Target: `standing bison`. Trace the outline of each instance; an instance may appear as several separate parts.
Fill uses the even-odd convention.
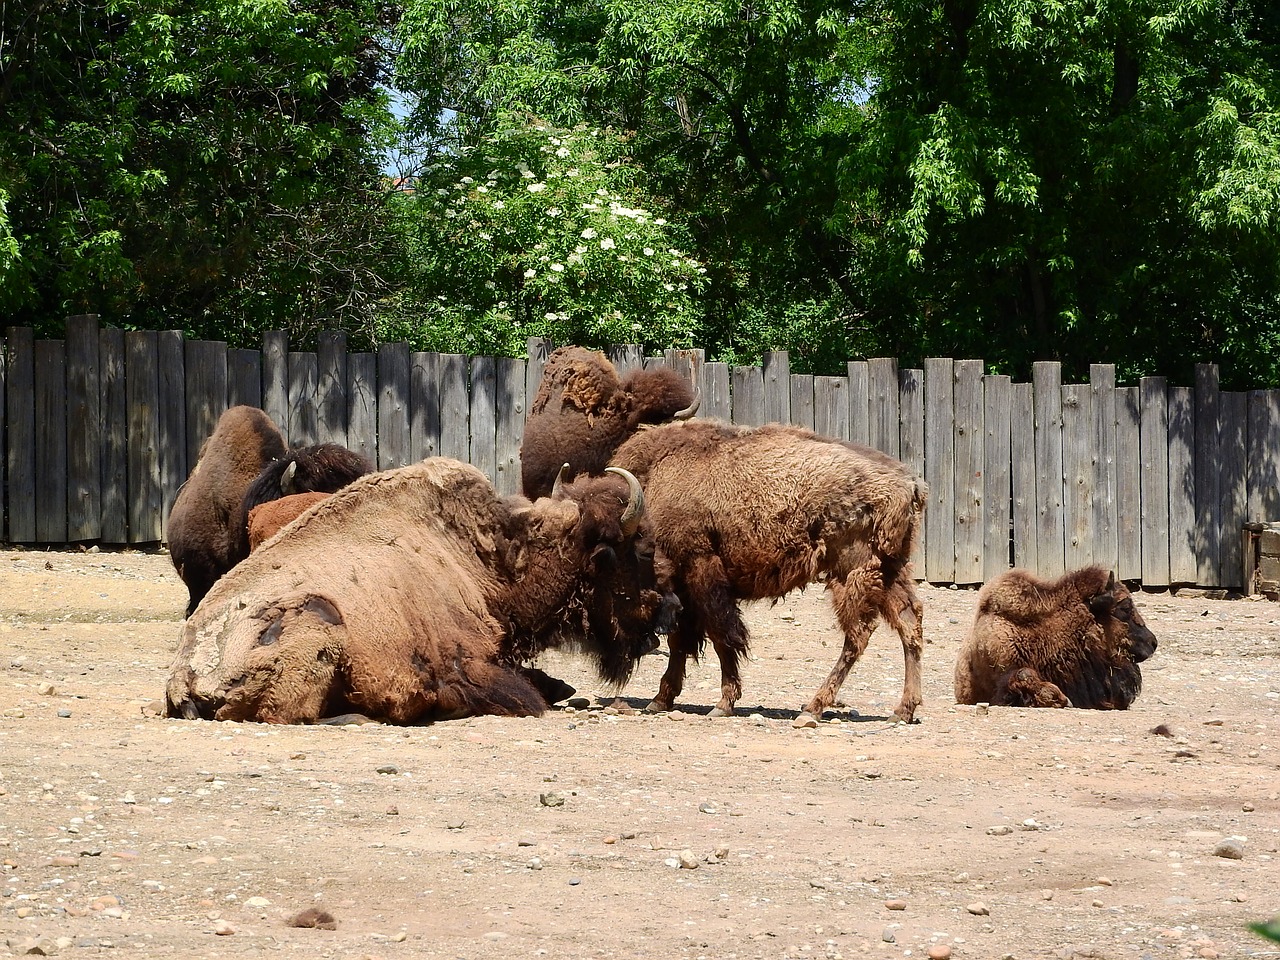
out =
[[[672,564],[683,609],[669,640],[672,655],[650,710],[670,710],[682,689],[688,656],[697,656],[708,638],[721,663],[722,688],[712,715],[730,715],[741,694],[740,665],[749,645],[738,601],[779,597],[815,581],[825,583],[845,639],[838,662],[803,710],[816,718],[833,705],[847,674],[863,652],[878,620],[883,617],[899,634],[904,649],[905,675],[902,699],[893,712],[909,722],[921,702],[922,609],[910,573],[909,560],[927,497],[927,486],[899,462],[875,450],[825,438],[807,430],[776,425],[750,429],[703,419],[638,428],[614,412],[627,406],[600,386],[618,383],[611,364],[601,355],[578,351],[553,354],[530,414],[522,455],[522,471],[528,496],[542,493],[555,464],[564,462],[581,471],[604,461],[632,472],[642,482],[658,545]],[[645,395],[646,375],[637,373],[627,380],[632,395]]]
[[[247,554],[247,546],[243,544],[243,500],[250,487],[266,466],[284,455],[287,446],[283,435],[264,411],[251,406],[234,406],[224,412],[200,451],[198,460],[176,498],[167,521],[167,541],[172,562],[189,592],[188,617],[217,580]]]
[[[620,471],[563,485],[548,499],[500,498],[478,469],[452,460],[440,458],[364,477],[314,507],[221,578],[185,624],[165,694],[169,716],[301,724],[351,712],[394,723],[424,722],[479,714],[536,715],[545,710],[547,679],[521,665],[554,643],[578,641],[606,680],[621,684],[673,615],[675,599],[659,585],[638,481]]]
[[[1127,588],[1103,567],[1097,565],[1070,572],[1050,583],[1022,570],[1011,570],[995,578],[980,591],[974,625],[956,660],[954,693],[959,704],[987,703],[1017,706],[1072,706],[1096,709],[1127,709],[1139,695],[1142,681],[1139,665],[1156,651],[1157,640],[1140,615]]]

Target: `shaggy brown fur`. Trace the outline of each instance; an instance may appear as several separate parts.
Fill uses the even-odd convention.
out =
[[[995,705],[1023,707],[1062,708],[1071,705],[1067,697],[1055,684],[1045,681],[1033,667],[1022,667],[1005,673],[997,682],[995,691],[990,702]]]
[[[286,452],[285,438],[263,410],[247,406],[228,408],[201,449],[198,462],[179,492],[168,517],[167,537],[170,554],[177,572],[190,591],[186,616],[190,615],[215,582],[248,553],[242,546],[243,524],[242,501],[247,490],[266,465]]]
[[[728,715],[741,695],[740,662],[749,645],[737,601],[776,598],[812,582],[824,582],[846,639],[835,667],[803,709],[817,718],[834,703],[839,689],[863,651],[878,620],[883,617],[902,638],[905,668],[903,696],[894,713],[908,722],[921,702],[922,609],[910,574],[909,559],[927,497],[927,487],[901,463],[877,451],[825,438],[803,429],[774,425],[750,429],[702,419],[640,430],[617,450],[611,462],[633,472],[643,483],[657,542],[675,568],[684,613],[669,640],[672,656],[650,709],[669,710],[682,689],[687,656],[696,655],[707,638],[720,659],[723,689],[713,714]]]
[[[600,474],[608,463],[610,454],[642,424],[656,424],[692,415],[695,396],[692,385],[666,366],[634,371],[622,379],[602,353],[578,347],[560,347],[551,354],[533,403],[524,434],[521,451],[522,489],[527,497],[547,496],[563,463],[570,464],[569,478],[581,473]]]
[[[456,461],[439,458],[362,478],[313,508],[249,556],[216,585],[184,627],[166,691],[168,715],[284,723],[313,722],[336,714],[357,713],[399,724],[480,714],[537,715],[547,706],[535,677],[519,668],[520,660],[566,638],[581,640],[605,676],[629,669],[670,615],[674,598],[656,588],[650,546],[648,567],[638,546],[648,534],[625,523],[634,480],[612,475],[567,484],[561,499],[500,498],[478,469]]]
[[[311,507],[331,495],[327,493],[308,492],[290,495],[255,506],[249,512],[247,525],[249,546],[250,551],[255,550],[264,542]]]
[[[1043,581],[1026,571],[1013,569],[991,581],[980,591],[974,625],[958,657],[955,670],[955,693],[958,703],[998,702],[998,685],[1004,676],[1025,666],[1033,669],[1042,683],[1054,686],[1073,706],[1098,709],[1126,709],[1142,690],[1139,663],[1152,656],[1158,643],[1138,612],[1128,589],[1103,567],[1097,565],[1070,572],[1053,582]]]

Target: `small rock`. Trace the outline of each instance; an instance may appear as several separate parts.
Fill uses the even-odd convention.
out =
[[[1242,812],[1255,812],[1255,805],[1251,803],[1244,803],[1242,806]]]
[[[604,837],[602,842],[607,845],[612,845],[617,843],[617,837],[612,835]]]
[[[395,765],[389,764],[377,766],[376,772],[385,775],[393,775],[398,773],[398,769]]]
[[[257,896],[247,898],[244,902],[245,906],[259,909],[270,905],[271,901],[265,897]]]
[[[976,902],[968,905],[966,908],[969,913],[976,916],[989,916],[989,908],[983,902]]]
[[[951,946],[944,944],[935,944],[930,946],[927,952],[927,957],[931,960],[950,960],[952,953]]]
[[[72,714],[71,710],[66,708],[61,708],[57,710],[57,717],[64,719],[71,718]]]
[[[219,920],[214,923],[213,932],[218,936],[229,936],[234,935],[237,931],[234,925],[225,920]]]
[[[729,853],[729,846],[722,844],[715,847],[714,855],[717,860],[723,860],[727,858]]]
[[[975,715],[980,716],[988,716],[990,704],[985,702],[980,702],[975,705]]]
[[[806,729],[815,728],[819,725],[817,719],[808,714],[802,713],[792,721],[792,727],[798,729]]]
[[[584,710],[590,708],[591,702],[587,697],[574,696],[567,701],[566,706],[579,710]]]
[[[8,708],[3,711],[3,717],[13,719],[25,719],[25,712],[20,708]]]
[[[991,836],[1003,836],[1013,834],[1013,828],[1008,825],[997,825],[987,828],[986,833]]]
[[[570,877],[567,884],[575,886],[580,885],[581,879],[577,877]]]
[[[1098,899],[1094,899],[1091,903],[1092,907],[1099,908],[1105,906],[1104,902]]]
[[[692,850],[688,849],[683,849],[677,856],[679,866],[683,869],[697,869],[699,865],[699,860]]]
[[[886,943],[896,943],[896,934],[892,928],[885,928],[882,933],[881,940]]]
[[[907,907],[906,901],[901,899],[892,899],[885,901],[884,905],[887,910],[894,911],[904,911]]]
[[[15,946],[14,950],[15,954],[24,955],[49,956],[54,952],[54,946],[48,939],[44,938],[35,939],[22,941]]]
[[[399,814],[398,806],[392,804],[387,807],[385,812],[387,816],[398,816]]]
[[[400,930],[389,937],[390,941],[396,943],[404,942],[407,938],[407,932],[404,930]]]
[[[51,683],[45,682],[37,685],[37,693],[42,696],[52,696],[56,695],[56,687]]]
[[[699,812],[706,814],[717,814],[717,807],[712,803],[708,802],[702,802],[698,808]]]
[[[1113,882],[1110,878],[1106,877],[1098,877],[1095,882],[1100,885],[1109,887],[1113,886]]]
[[[1213,852],[1215,856],[1228,859],[1239,860],[1244,859],[1244,846],[1242,842],[1232,836],[1219,841],[1215,847]]]
[[[540,805],[548,807],[559,807],[564,805],[564,798],[555,793],[543,793],[539,795]]]

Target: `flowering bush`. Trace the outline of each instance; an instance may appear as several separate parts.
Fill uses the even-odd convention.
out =
[[[587,128],[557,129],[533,122],[508,122],[479,145],[430,166],[400,201],[415,273],[411,283],[383,320],[382,339],[402,339],[429,349],[479,354],[521,354],[528,336],[543,336],[555,342],[601,346],[611,343],[642,343],[650,347],[691,346],[698,332],[696,301],[706,269],[685,252],[689,241],[683,228],[636,202],[644,173],[624,159],[621,139],[611,132]]]

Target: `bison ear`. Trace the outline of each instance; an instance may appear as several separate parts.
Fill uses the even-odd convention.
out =
[[[1089,598],[1087,602],[1090,611],[1096,619],[1109,615],[1116,602],[1115,594],[1110,590],[1106,590]]]

